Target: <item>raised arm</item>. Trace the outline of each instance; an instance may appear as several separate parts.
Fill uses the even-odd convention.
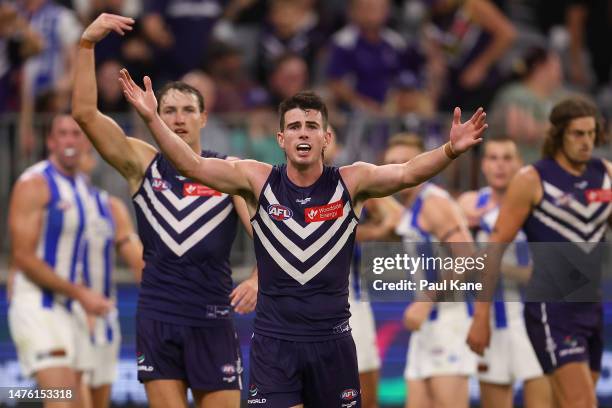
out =
[[[132,29],[133,19],[109,14],[101,14],[83,33],[77,56],[76,72],[72,98],[72,115],[86,134],[102,157],[119,172],[129,182],[132,193],[137,190],[144,176],[147,167],[157,152],[153,146],[134,138],[128,138],[115,121],[100,112],[97,107],[97,88],[95,72],[94,45],[106,37],[110,31],[114,31],[121,35]]]
[[[110,204],[112,215],[115,225],[115,240],[116,250],[129,267],[134,276],[136,282],[140,283],[145,264],[143,258],[143,246],[138,236],[135,232],[126,206],[117,197],[110,197]]]
[[[133,81],[126,69],[120,71],[120,81],[126,98],[135,108],[147,125],[164,155],[168,158],[180,174],[191,179],[196,180],[219,191],[234,195],[240,195],[246,199],[248,203],[254,203],[272,167],[270,165],[250,160],[226,160],[214,158],[203,158],[192,150],[188,145],[163,122],[157,111],[157,101],[153,91],[151,80],[148,76],[144,77],[144,90]]]
[[[461,123],[461,112],[459,108],[455,108],[453,121],[450,133],[450,141],[438,148],[421,154],[404,164],[392,164],[380,166],[364,163],[358,163],[341,168],[343,178],[347,183],[352,196],[358,201],[373,197],[380,197],[390,195],[403,189],[415,186],[433,177],[443,170],[452,160],[482,141],[482,135],[487,126],[485,122],[486,114],[482,108],[478,109],[468,122]]]
[[[16,183],[11,196],[9,212],[9,229],[12,245],[12,260],[14,267],[22,272],[34,283],[44,288],[79,301],[87,312],[94,314],[106,314],[113,304],[100,295],[83,286],[74,284],[58,276],[49,265],[37,255],[38,242],[42,233],[44,210],[49,198],[49,189],[43,178],[37,175],[23,177]]]

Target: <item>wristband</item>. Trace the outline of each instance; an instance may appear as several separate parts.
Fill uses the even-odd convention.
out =
[[[444,151],[447,157],[452,160],[453,160],[460,156],[459,155],[453,151],[452,146],[450,142],[447,142],[444,146]]]
[[[89,40],[82,38],[81,38],[79,43],[79,47],[82,48],[89,49],[93,49],[95,44],[95,43]]]

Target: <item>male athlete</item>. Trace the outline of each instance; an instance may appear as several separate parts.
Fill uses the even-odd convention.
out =
[[[235,235],[238,215],[250,229],[246,206],[240,197],[231,197],[215,188],[180,175],[166,157],[149,144],[126,136],[116,123],[97,109],[97,91],[94,68],[94,46],[111,31],[121,34],[132,29],[133,19],[103,13],[84,31],[80,44],[73,97],[73,115],[104,159],[126,179],[133,196],[137,217],[139,234],[143,243],[145,266],[141,284],[137,314],[137,341],[138,379],[145,384],[150,407],[187,406],[187,388],[191,388],[198,407],[239,407],[242,384],[242,367],[239,344],[233,325],[231,309],[242,314],[253,310],[256,298],[257,282],[255,274],[232,291],[232,285],[229,255]],[[226,158],[218,153],[200,150],[200,129],[207,123],[203,97],[197,90],[181,82],[172,82],[161,88],[159,111],[166,125],[179,135],[197,156]]]
[[[546,242],[548,249],[560,248],[558,243],[568,243],[552,257],[543,255],[544,262],[534,253],[533,274],[528,288],[560,290],[555,298],[540,302],[533,300],[525,303],[524,316],[528,334],[541,366],[551,380],[553,394],[561,408],[578,407],[593,407],[597,405],[595,387],[600,372],[603,347],[602,340],[602,306],[600,301],[584,302],[564,302],[563,284],[580,277],[581,273],[595,272],[580,269],[582,262],[591,262],[595,269],[601,267],[601,253],[595,245],[603,241],[610,219],[612,208],[610,201],[610,180],[612,169],[610,162],[592,157],[593,147],[603,142],[603,132],[596,107],[590,101],[576,97],[559,102],[553,109],[549,117],[551,125],[543,147],[543,159],[520,170],[512,180],[501,204],[498,218],[490,237],[491,243],[511,243],[522,227],[529,242]],[[490,302],[482,302],[477,305],[472,326],[467,340],[472,350],[482,355],[490,340]],[[572,244],[590,243],[590,247]],[[540,251],[542,247],[535,245],[532,249]]]
[[[12,286],[12,293],[8,316],[10,331],[17,350],[22,371],[27,376],[34,376],[40,389],[59,388],[70,390],[75,398],[71,401],[65,402],[45,400],[45,407],[59,407],[80,406],[83,397],[78,390],[81,372],[88,367],[81,349],[77,327],[80,322],[74,312],[76,301],[90,314],[104,316],[112,309],[112,302],[103,296],[81,285],[79,277],[88,221],[86,209],[91,203],[86,178],[78,170],[85,139],[77,123],[68,115],[58,115],[53,119],[47,139],[49,158],[27,169],[14,186],[10,200],[9,221],[12,249],[11,254],[13,265],[17,271]]]
[[[480,382],[480,395],[481,403],[484,408],[511,408],[513,404],[513,386],[515,381],[523,381],[524,406],[529,407],[551,407],[550,386],[543,373],[527,334],[523,317],[523,308],[518,286],[528,280],[531,272],[531,263],[525,235],[520,230],[512,245],[507,248],[502,267],[504,278],[496,296],[492,311],[491,330],[491,343],[478,365],[478,375]],[[469,191],[460,196],[458,201],[470,223],[470,227],[476,232],[475,237],[478,242],[487,242],[498,215],[500,202],[507,189],[511,179],[519,169],[522,163],[515,142],[508,138],[487,139],[484,145],[481,167],[487,186],[477,191]]]
[[[404,314],[404,324],[412,332],[409,343],[405,375],[408,398],[406,402],[406,408],[433,407],[469,407],[468,377],[476,372],[476,357],[465,344],[464,339],[469,328],[471,312],[470,305],[463,301],[434,303],[423,298],[409,305]],[[400,193],[400,200],[405,210],[394,232],[402,238],[407,251],[413,254],[425,254],[435,249],[430,246],[432,242],[447,243],[461,242],[466,249],[472,240],[465,221],[458,206],[446,191],[432,183],[428,182],[413,188],[404,189]],[[391,138],[384,156],[384,162],[388,164],[397,164],[407,162],[423,153],[424,147],[422,141],[418,136],[410,134],[400,134]],[[428,271],[421,271],[427,278],[431,278]]]
[[[441,171],[456,157],[481,141],[481,136],[486,127],[484,112],[480,108],[468,122],[461,124],[459,107],[455,110],[450,142],[440,148],[416,157],[408,163],[384,166],[360,163],[339,168],[323,166],[324,151],[330,140],[326,107],[318,96],[309,92],[299,93],[280,104],[280,129],[276,139],[288,158],[286,164],[274,166],[251,160],[228,161],[198,156],[159,116],[150,78],[144,77],[145,92],[133,82],[126,70],[122,70],[120,79],[127,99],[137,110],[153,134],[161,149],[181,174],[229,194],[239,194],[246,199],[252,219],[260,286],[250,358],[250,382],[248,402],[250,406],[315,407],[359,406],[359,382],[354,343],[350,335],[348,299],[348,280],[357,216],[365,199],[385,196],[422,182]]]
[[[87,210],[88,220],[83,268],[84,283],[88,287],[110,299],[114,300],[116,296],[113,274],[115,262],[115,253],[119,254],[134,275],[136,281],[140,282],[144,266],[142,244],[135,233],[127,208],[118,198],[111,196],[105,191],[98,189],[90,184],[89,191],[92,199]],[[111,386],[117,377],[118,363],[121,340],[118,311],[116,307],[107,316],[97,318],[89,315],[85,338],[92,343],[89,353],[84,358],[91,362],[90,367],[84,374],[84,380],[93,408],[105,408],[110,406]],[[85,175],[90,175],[96,165],[96,159],[92,145],[87,141],[80,168]]]

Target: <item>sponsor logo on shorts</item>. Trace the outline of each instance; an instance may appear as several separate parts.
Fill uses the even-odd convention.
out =
[[[279,221],[283,221],[291,218],[293,214],[292,215],[292,210],[285,206],[278,204],[273,204],[268,206],[268,213],[273,220]]]
[[[145,360],[145,356],[144,353],[137,352],[137,364],[138,362],[137,370],[140,371],[151,372],[155,369],[153,367],[148,365],[144,365]]]
[[[343,213],[344,202],[341,200],[335,202],[327,204],[322,206],[305,208],[304,211],[304,218],[307,223],[325,221],[334,219],[342,217]]]
[[[234,365],[232,364],[226,364],[221,367],[221,372],[226,375],[232,375],[236,373],[236,369]]]
[[[166,181],[160,178],[153,178],[151,183],[152,185],[153,190],[158,192],[170,189],[171,188],[170,184]]]
[[[137,353],[137,360],[138,364],[140,364],[144,363],[145,359],[145,355],[142,353]]]
[[[564,357],[570,355],[579,354],[583,354],[586,350],[584,346],[579,346],[578,340],[571,336],[566,336],[563,341],[563,346],[566,348],[561,349],[558,353],[560,357]]]
[[[247,399],[247,403],[250,404],[264,404],[268,401],[267,400],[266,398],[249,398],[251,399]],[[251,384],[249,388],[249,393],[250,397],[255,397],[257,396],[259,391],[258,390],[257,386],[253,384]]]
[[[356,400],[360,392],[355,389],[346,389],[341,393],[340,397],[343,402],[341,405],[342,408],[349,408],[354,406],[357,404],[357,400]]]

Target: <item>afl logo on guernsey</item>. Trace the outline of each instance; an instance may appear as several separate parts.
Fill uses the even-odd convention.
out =
[[[153,178],[152,181],[152,187],[154,191],[162,191],[170,189],[170,184],[166,181],[160,178]]]
[[[268,213],[273,220],[279,221],[283,221],[291,218],[293,214],[292,215],[292,210],[282,205],[278,204],[273,204],[268,206]]]

